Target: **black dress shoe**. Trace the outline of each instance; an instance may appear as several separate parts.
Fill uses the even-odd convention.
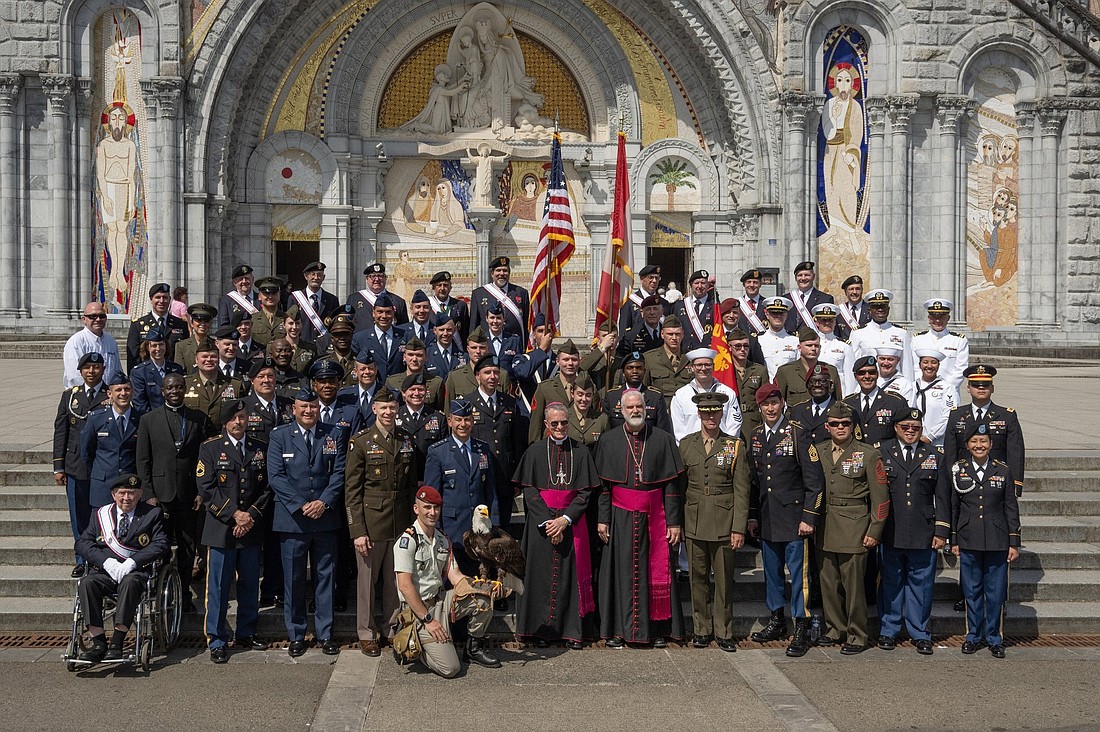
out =
[[[103,658],[103,662],[120,662],[124,660],[124,655],[121,647],[110,646],[107,650]]]
[[[981,648],[981,644],[969,641],[965,641],[961,648],[961,652],[966,655],[970,655],[975,653]]]
[[[306,645],[304,640],[296,640],[290,642],[288,646],[288,654],[292,657],[299,657],[305,654],[306,650]]]
[[[535,638],[534,643],[535,647],[542,649],[547,648],[549,644],[544,638]]]
[[[334,639],[325,639],[320,641],[323,654],[332,656],[340,654],[340,645]]]
[[[857,655],[863,652],[868,647],[865,645],[858,645],[849,643],[845,643],[842,647],[840,651],[842,655]]]
[[[736,643],[731,639],[717,638],[717,644],[720,649],[725,652],[737,652]]]
[[[608,648],[617,649],[621,649],[625,647],[625,642],[623,638],[619,637],[614,637],[606,640],[605,645]]]
[[[708,647],[713,637],[709,635],[694,635],[692,641],[692,646],[695,648],[704,648]]]
[[[931,640],[918,640],[915,644],[918,653],[924,655],[932,655],[933,651],[933,644]]]
[[[880,636],[877,642],[877,647],[882,650],[891,651],[895,649],[897,645],[897,639],[889,636]]]
[[[92,647],[85,651],[79,654],[77,660],[92,664],[102,662],[107,651],[107,644],[104,640],[93,641]]]
[[[261,651],[266,650],[269,646],[268,644],[259,640],[254,636],[252,637],[243,637],[235,639],[233,646],[246,650],[252,650]]]
[[[1005,649],[1003,645],[994,645],[990,647],[990,651],[993,657],[996,658],[1001,659],[1005,658]]]
[[[660,649],[667,648],[668,644],[666,638],[662,636],[656,636],[653,641],[653,648]]]
[[[573,640],[569,640],[566,644],[570,650],[584,650],[584,644],[580,641]]]
[[[228,654],[225,646],[220,646],[215,648],[211,649],[210,654],[211,661],[216,664],[223,664],[228,662]]]
[[[827,635],[823,635],[825,636],[820,636],[816,642],[816,645],[820,647],[828,647],[837,645],[838,640]]]
[[[953,608],[954,612],[964,612],[966,609],[966,603],[965,599],[960,599],[954,603]]]
[[[75,579],[80,578],[84,576],[86,570],[86,566],[82,564],[77,564],[73,569],[71,573],[71,577]]]

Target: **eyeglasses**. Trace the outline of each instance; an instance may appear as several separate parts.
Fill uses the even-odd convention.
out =
[[[552,421],[548,421],[547,424],[552,427],[567,426],[568,424],[568,420],[554,420]]]
[[[103,320],[107,319],[107,315],[102,313],[96,313],[92,314],[84,314],[83,317],[90,320]]]
[[[856,372],[856,376],[877,376],[878,374],[876,370],[860,370]]]
[[[730,350],[749,350],[749,345],[747,344],[730,344]]]
[[[827,426],[836,428],[843,427],[851,427],[853,424],[851,420],[831,420],[826,422]]]
[[[898,424],[897,428],[905,432],[913,432],[918,431],[922,429],[922,425],[904,425]]]

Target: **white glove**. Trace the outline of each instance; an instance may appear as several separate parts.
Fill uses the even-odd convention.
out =
[[[137,566],[135,561],[130,557],[120,564],[116,581],[120,581],[124,577],[135,570]]]
[[[103,561],[102,569],[117,583],[121,577],[119,571],[122,565],[119,561],[113,558],[109,558]]]

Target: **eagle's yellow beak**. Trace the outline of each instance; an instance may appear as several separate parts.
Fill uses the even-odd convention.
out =
[[[479,514],[484,518],[489,518],[489,511],[487,507],[482,506],[477,509]]]

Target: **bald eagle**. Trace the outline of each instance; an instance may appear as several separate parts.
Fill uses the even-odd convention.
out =
[[[471,530],[463,534],[463,545],[467,554],[473,559],[479,562],[479,573],[481,578],[498,583],[506,590],[522,594],[524,590],[523,579],[525,572],[525,557],[518,543],[511,535],[492,524],[488,507],[482,503],[474,509]],[[489,572],[496,570],[494,578]]]

